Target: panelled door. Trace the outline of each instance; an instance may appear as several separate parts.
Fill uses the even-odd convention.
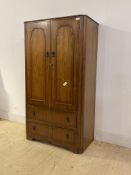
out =
[[[79,69],[78,71],[79,59],[78,61],[79,55],[79,51],[78,47],[79,41],[79,28],[80,22],[78,17],[78,19],[74,18],[64,18],[62,19],[55,19],[51,20],[51,52],[52,66],[53,64],[52,71],[52,108],[56,110],[72,111],[76,111],[75,110],[77,106],[78,83],[79,83],[78,77]]]
[[[79,79],[78,77],[79,69],[79,38],[79,29],[80,23],[79,19],[73,18],[64,18],[62,19],[54,19],[37,22],[33,22],[29,23],[26,29],[26,38],[27,70],[27,80],[28,78],[27,87],[27,100],[28,104],[32,104],[37,105],[44,106],[50,109],[66,111],[74,111],[77,107],[77,99]]]
[[[28,78],[27,85],[27,100],[28,104],[32,104],[46,106],[48,107],[50,98],[50,94],[49,67],[50,62],[49,53],[48,53],[50,50],[50,21],[43,21],[41,22],[32,22],[28,24],[28,27],[26,27],[26,44],[27,66],[27,80]]]

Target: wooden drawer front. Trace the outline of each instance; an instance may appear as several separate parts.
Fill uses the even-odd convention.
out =
[[[44,138],[42,137],[47,138],[51,138],[52,130],[53,129],[48,126],[41,124],[37,124],[34,122],[29,122],[28,124],[27,122],[28,130],[31,134],[33,136],[37,138],[37,136],[41,137]]]
[[[52,116],[52,122],[57,125],[58,124],[60,126],[66,127],[69,128],[67,127],[71,128],[75,128],[76,126],[76,117],[74,113],[59,112],[50,112],[52,113],[48,114]]]
[[[32,106],[28,106],[27,111],[27,119],[38,120],[48,122],[52,124],[65,127],[70,128],[76,128],[76,117],[75,113],[59,112],[49,111],[45,109],[44,109],[41,107]]]
[[[32,106],[28,106],[27,109],[27,119],[39,120],[43,121],[47,121],[48,119],[48,111],[40,107]]]
[[[72,131],[64,129],[57,128],[53,128],[53,136],[52,136],[54,140],[58,141],[59,142],[66,143],[70,143],[70,144],[74,142],[74,133]]]

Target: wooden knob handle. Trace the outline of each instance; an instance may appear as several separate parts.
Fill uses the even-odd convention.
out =
[[[35,117],[36,113],[35,110],[34,112],[33,110],[32,113]]]
[[[36,127],[34,126],[32,128],[34,132],[36,129]]]
[[[70,122],[70,118],[68,117],[66,117],[66,121],[69,122]]]
[[[52,57],[56,57],[54,56],[56,55],[54,51],[52,51],[51,54]]]
[[[69,134],[66,134],[66,138],[69,139]]]

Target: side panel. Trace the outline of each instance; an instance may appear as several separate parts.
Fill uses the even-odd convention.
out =
[[[85,68],[84,87],[84,94],[83,101],[84,99],[83,106],[83,149],[85,149],[94,139],[94,126],[95,108],[95,100],[96,82],[96,73],[97,55],[97,51],[98,33],[98,24],[97,24],[89,18],[85,17],[84,24],[85,22],[85,34],[84,32],[85,38],[85,57],[86,55],[85,62]]]
[[[27,23],[25,27],[26,27],[26,53],[26,70],[27,74],[26,78],[27,88],[27,103],[30,104],[39,105],[43,105],[48,106],[49,104],[49,97],[50,91],[49,93],[50,88],[49,79],[49,68],[48,70],[49,64],[49,59],[46,55],[46,54],[50,49],[50,22],[48,21],[43,21],[45,22],[29,23],[30,24]]]

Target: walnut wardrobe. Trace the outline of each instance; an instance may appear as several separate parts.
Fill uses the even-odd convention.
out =
[[[67,17],[55,18],[25,22],[25,44],[26,66],[26,123],[27,139],[43,141],[64,147],[76,153],[82,153],[93,140],[94,136],[94,126],[95,104],[96,71],[97,53],[98,25],[96,22],[86,15],[79,15]]]

